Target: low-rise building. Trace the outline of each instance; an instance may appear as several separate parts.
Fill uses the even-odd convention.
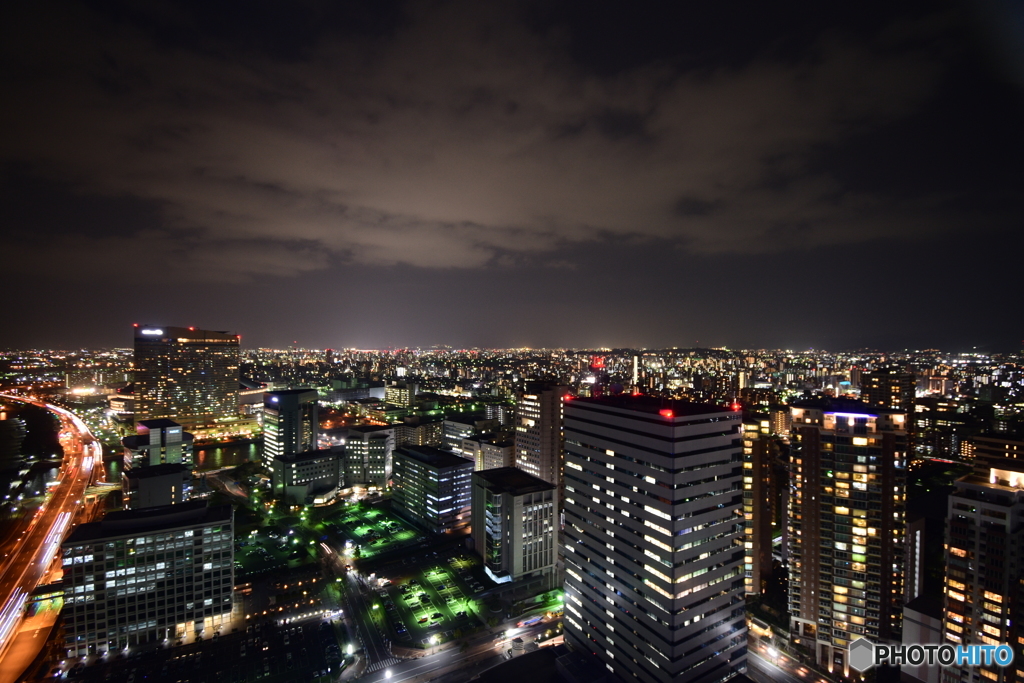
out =
[[[276,456],[272,462],[271,486],[274,497],[282,499],[291,504],[324,504],[334,500],[341,485],[341,458],[342,450],[327,449],[307,451],[297,454]]]

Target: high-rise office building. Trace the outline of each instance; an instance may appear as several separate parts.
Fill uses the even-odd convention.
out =
[[[240,339],[238,335],[221,332],[175,327],[135,326],[134,375],[135,411],[137,421],[164,418],[172,419],[193,433],[217,433],[219,428],[239,418],[239,383]]]
[[[730,679],[746,669],[746,631],[745,626],[741,414],[718,406],[633,396],[612,396],[592,399],[574,399],[565,403],[565,527],[562,541],[565,564],[565,638],[578,649],[594,654],[622,680],[636,679],[645,683],[714,683]]]
[[[568,387],[546,382],[529,382],[517,398],[514,436],[515,466],[561,488],[563,475],[563,438],[562,431],[564,398],[568,393]]]
[[[393,458],[394,470],[393,506],[398,511],[434,533],[443,533],[464,527],[470,523],[471,479],[473,462],[456,454],[429,446],[406,446],[395,450]]]
[[[350,487],[356,485],[370,485],[382,488],[387,487],[392,474],[392,459],[396,439],[394,426],[378,426],[368,425],[349,429],[345,449],[344,464],[345,486]]]
[[[862,635],[877,643],[899,643],[902,620],[907,448],[906,413],[869,406],[859,401],[816,399],[795,403],[792,407],[792,434],[795,440],[791,460],[793,493],[790,498],[789,530],[791,634],[795,641],[813,651],[818,664],[849,676],[848,645]]]
[[[313,389],[296,389],[264,392],[264,444],[263,459],[265,467],[269,470],[273,467],[274,459],[283,456],[289,456],[318,449],[319,421],[318,392]]]
[[[484,569],[490,578],[498,583],[515,582],[532,586],[534,591],[550,590],[555,587],[555,569],[558,516],[558,493],[554,485],[514,467],[504,467],[475,472],[472,477],[472,532],[475,550],[483,559]]]
[[[407,408],[412,408],[415,404],[415,399],[418,388],[417,384],[401,381],[394,384],[390,385],[385,388],[385,403]]]
[[[183,504],[109,513],[100,521],[79,525],[62,544],[64,596],[63,619],[67,652],[72,657],[103,653],[177,638],[228,622],[233,608],[233,518],[231,505],[209,507],[205,501],[190,501]]]

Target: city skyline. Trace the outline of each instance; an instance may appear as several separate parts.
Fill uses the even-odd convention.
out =
[[[0,283],[19,322],[0,329],[0,348],[128,346],[131,323],[176,324],[241,333],[249,348],[524,347],[942,348],[991,352],[1019,350],[1024,331],[1006,306],[1017,286],[1014,267],[999,256],[1021,250],[1024,48],[1013,30],[1024,18],[1011,2],[881,3],[809,8],[803,4],[625,8],[613,3],[298,3],[233,10],[172,3],[71,2],[50,10],[26,4],[5,8],[1,49],[6,100],[0,144],[0,243],[6,256]],[[855,313],[857,326],[835,321]]]

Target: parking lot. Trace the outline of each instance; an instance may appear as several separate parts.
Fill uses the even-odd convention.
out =
[[[339,546],[339,552],[352,559],[371,559],[387,552],[415,545],[423,540],[425,535],[387,510],[360,505],[343,508],[329,518],[323,520],[324,529],[332,532],[338,537],[334,540]],[[352,547],[346,547],[345,541],[352,541]]]
[[[473,574],[472,569],[477,563],[471,555],[457,551],[450,553],[433,553],[430,560],[419,567],[411,566],[390,577],[391,584],[375,589],[375,609],[393,632],[397,642],[415,646],[430,644],[433,635],[445,640],[457,637],[456,631],[466,631],[482,624],[481,605],[472,597],[486,588]]]

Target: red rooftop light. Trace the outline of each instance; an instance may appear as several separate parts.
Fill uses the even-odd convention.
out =
[[[660,415],[667,418],[671,418],[674,417],[674,412],[670,409],[663,409],[659,411]]]
[[[742,407],[740,403],[736,402],[735,402],[731,404],[731,408],[733,411],[737,411],[741,410]]]

